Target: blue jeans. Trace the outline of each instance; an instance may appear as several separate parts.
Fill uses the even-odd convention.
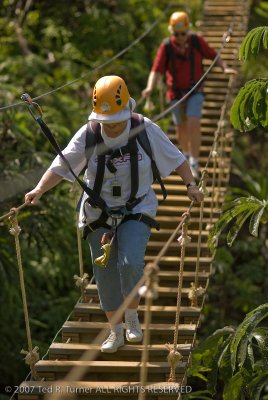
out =
[[[95,258],[103,254],[101,247],[101,240],[103,233],[107,232],[107,228],[100,228],[88,235],[89,242],[92,259],[94,273],[99,295],[101,308],[105,311],[113,311],[119,308],[125,297],[129,294],[140,279],[143,274],[145,250],[150,236],[150,227],[144,223],[133,220],[129,220],[118,227],[115,240],[113,242],[111,249],[110,257],[106,268],[98,267],[94,262]]]
[[[192,95],[188,98],[188,99],[176,107],[172,109],[172,115],[173,121],[175,125],[180,125],[183,120],[183,117],[193,117],[198,118],[200,119],[202,115],[202,108],[204,99],[204,95],[201,93],[196,93]],[[171,105],[175,104],[178,100],[173,100],[170,102],[170,106]]]

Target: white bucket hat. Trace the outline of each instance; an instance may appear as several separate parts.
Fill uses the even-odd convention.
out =
[[[124,108],[120,111],[116,113],[112,114],[102,114],[92,111],[88,118],[89,121],[93,121],[101,123],[114,123],[121,122],[127,120],[131,118],[131,115],[134,110],[136,106],[136,101],[131,97],[130,97],[128,102]]]

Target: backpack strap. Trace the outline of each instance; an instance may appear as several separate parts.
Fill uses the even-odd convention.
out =
[[[196,82],[195,75],[195,64],[194,49],[198,50],[201,54],[201,49],[199,40],[197,34],[193,33],[191,35],[191,45],[189,59],[190,57],[191,79],[191,87],[193,87]]]
[[[176,90],[175,89],[175,83],[176,65],[176,58],[172,48],[172,46],[170,38],[165,38],[163,44],[164,42],[164,46],[166,54],[167,59],[166,60],[166,69],[168,68],[168,64],[170,61],[171,65],[170,72],[171,72],[172,78],[172,89]]]
[[[86,139],[86,153],[87,161],[93,153],[96,146],[104,143],[101,134],[101,127],[99,123],[94,122],[87,124]],[[105,167],[105,159],[106,151],[99,152],[97,147],[97,168],[96,175],[93,187],[93,190],[99,197],[100,195],[103,182]]]
[[[104,142],[101,135],[101,128],[99,123],[93,122],[88,122],[86,128],[85,147],[85,151],[87,162],[93,154],[95,147]],[[100,194],[103,182],[104,173],[105,167],[105,154],[98,154],[97,171],[92,191],[96,197],[103,201],[103,207],[98,207],[102,209],[106,208],[106,203],[100,198]],[[77,205],[76,210],[79,211],[82,203],[83,193],[82,193],[79,200]],[[95,203],[92,203],[90,197],[87,200],[92,206],[96,206]],[[86,165],[85,171],[87,167]],[[85,203],[84,206],[85,208]],[[84,213],[85,215],[85,210]],[[97,152],[98,153],[98,149]]]
[[[201,51],[201,47],[199,39],[197,34],[195,33],[191,33],[192,46],[200,53],[202,53]]]
[[[144,119],[142,115],[140,114],[134,113],[133,112],[132,117],[135,122],[136,126],[143,124],[144,129],[137,135],[137,138],[138,142],[141,146],[147,155],[151,160],[151,166],[153,174],[153,179],[158,182],[160,186],[162,191],[163,198],[162,202],[167,196],[167,192],[156,164],[155,159],[154,161],[150,143],[144,124]]]

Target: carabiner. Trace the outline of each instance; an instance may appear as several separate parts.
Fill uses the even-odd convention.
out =
[[[28,109],[33,118],[33,119],[37,120],[37,118],[41,117],[42,119],[43,113],[43,112],[41,108],[38,103],[34,102],[31,97],[28,93],[24,93],[23,95],[22,93],[21,99],[27,103],[28,107]],[[36,118],[34,111],[35,110],[37,110],[39,115]]]

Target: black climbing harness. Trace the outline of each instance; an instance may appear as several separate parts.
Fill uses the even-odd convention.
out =
[[[165,199],[167,194],[157,167],[155,162],[152,157],[152,153],[146,131],[145,129],[139,134],[136,141],[136,137],[131,138],[127,145],[115,150],[105,150],[98,154],[97,170],[93,189],[89,188],[84,181],[79,178],[74,172],[69,162],[64,156],[58,144],[50,130],[42,118],[43,113],[38,103],[32,101],[31,97],[27,94],[23,94],[21,98],[26,102],[30,113],[39,125],[41,129],[55,150],[61,158],[71,173],[88,197],[84,203],[84,207],[87,202],[93,207],[101,208],[101,215],[97,220],[85,226],[83,234],[83,238],[87,238],[88,233],[100,227],[106,227],[111,230],[111,226],[106,223],[110,217],[113,225],[118,220],[122,223],[131,219],[143,222],[159,230],[159,224],[152,218],[146,215],[140,213],[134,214],[131,213],[132,209],[144,199],[146,195],[136,198],[139,184],[138,175],[138,150],[137,139],[151,159],[151,163],[154,179],[160,183],[163,194],[163,199]],[[101,198],[100,194],[104,177],[105,165],[112,172],[117,171],[112,162],[114,158],[126,155],[124,154],[130,154],[131,180],[131,191],[129,199],[126,204],[118,207],[108,207],[105,201]],[[94,148],[103,142],[100,132],[100,123],[87,124],[86,141],[86,146],[85,151],[88,160],[92,153]],[[135,113],[131,119],[131,129],[144,123],[143,118]],[[35,111],[39,112],[37,117]],[[108,154],[108,160],[105,159]]]

